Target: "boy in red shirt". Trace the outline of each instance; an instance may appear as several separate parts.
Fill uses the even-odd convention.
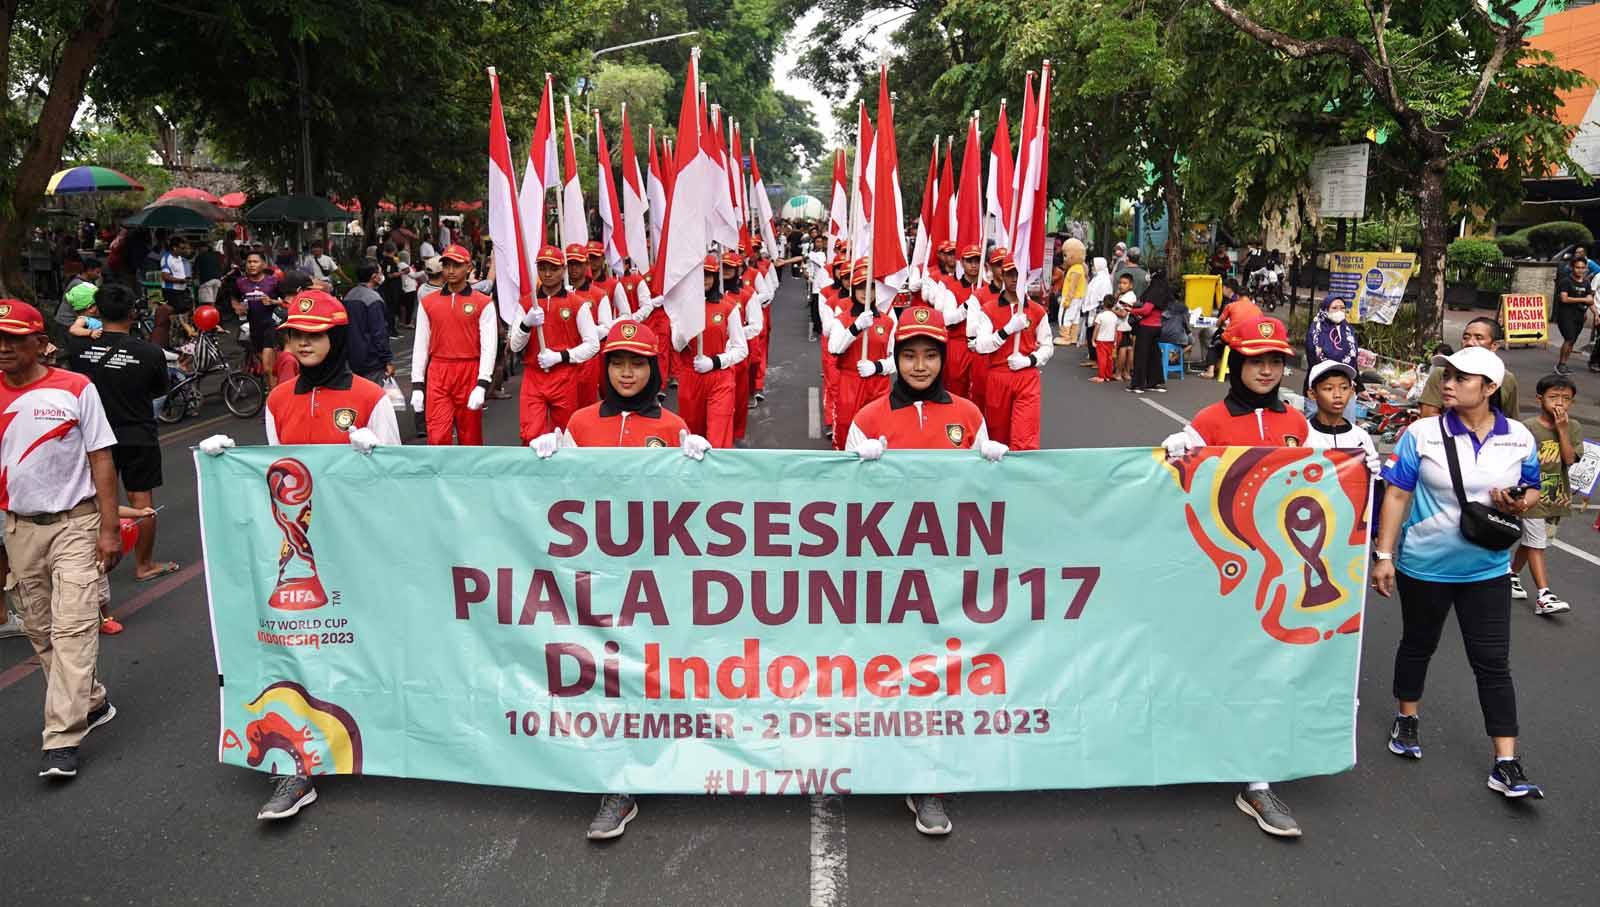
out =
[[[833,439],[838,396],[838,378],[837,357],[829,354],[828,345],[834,326],[849,311],[851,302],[848,290],[850,265],[847,259],[841,256],[834,259],[829,268],[834,282],[820,291],[818,303],[820,331],[819,340],[822,381],[821,395],[823,430],[829,438]]]
[[[493,300],[472,288],[470,283],[471,255],[463,246],[451,245],[441,253],[444,287],[422,299],[417,311],[411,375],[413,409],[424,412],[430,445],[459,444],[477,446],[482,444],[482,409],[492,377],[498,336]]]
[[[749,355],[740,312],[742,300],[721,293],[717,286],[720,263],[716,255],[706,255],[703,265],[705,304],[705,325],[701,334],[686,340],[679,353],[688,358],[690,368],[680,377],[679,398],[682,415],[690,431],[705,437],[717,448],[728,448],[733,446],[736,393],[735,377],[737,366]]]
[[[1018,269],[1013,259],[1007,254],[998,264],[1004,290],[998,295],[985,298],[979,311],[968,314],[969,331],[974,335],[974,351],[987,360],[984,413],[994,439],[1017,450],[1039,450],[1041,395],[1040,369],[1052,358],[1054,346],[1046,309],[1040,302],[1018,296]]]
[[[510,328],[507,341],[510,352],[523,354],[524,370],[520,394],[519,433],[523,445],[542,434],[565,428],[578,405],[578,387],[584,364],[594,357],[600,346],[590,299],[563,287],[563,253],[556,246],[546,244],[535,258],[538,281],[531,307]]]
[[[857,412],[866,404],[888,392],[893,363],[891,347],[896,323],[893,311],[880,312],[877,301],[870,298],[876,288],[868,273],[867,259],[857,259],[851,272],[848,308],[840,311],[828,337],[828,351],[834,358],[838,376],[833,438],[834,449],[843,449],[846,436]]]
[[[762,306],[756,287],[747,278],[753,271],[745,271],[743,258],[738,252],[728,251],[722,255],[723,293],[738,300],[748,354],[735,370],[734,438],[737,442],[745,437],[753,387],[753,372],[759,352],[764,324]]]
[[[665,448],[678,446],[684,456],[700,461],[712,446],[705,438],[690,433],[682,419],[660,405],[658,395],[663,385],[657,339],[647,326],[630,321],[620,321],[611,328],[601,348],[603,367],[600,401],[575,413],[564,432],[560,429],[538,436],[529,444],[540,458],[549,458],[559,449],[594,447]],[[586,833],[589,840],[605,840],[620,837],[639,811],[635,797],[625,793],[606,793]]]
[[[1203,409],[1182,430],[1162,441],[1170,460],[1182,459],[1192,449],[1204,446],[1304,446],[1310,430],[1304,415],[1279,400],[1279,388],[1291,350],[1282,321],[1259,315],[1253,318],[1236,318],[1223,336],[1232,355],[1228,377],[1230,388],[1226,398]],[[1267,833],[1279,837],[1300,837],[1302,832],[1290,811],[1265,782],[1253,782],[1237,795],[1234,803]]]

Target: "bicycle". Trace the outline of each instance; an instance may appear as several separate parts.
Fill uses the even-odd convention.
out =
[[[259,413],[265,401],[265,387],[257,378],[236,367],[223,356],[211,331],[198,335],[193,344],[191,370],[171,387],[156,415],[160,421],[169,424],[177,423],[187,416],[198,414],[206,395],[200,383],[208,376],[220,372],[224,375],[220,390],[224,404],[231,413],[239,418],[249,418]]]

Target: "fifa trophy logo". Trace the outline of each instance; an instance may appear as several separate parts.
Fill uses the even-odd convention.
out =
[[[329,599],[319,578],[308,534],[312,513],[312,477],[306,466],[296,459],[284,458],[273,462],[267,472],[267,483],[273,506],[274,520],[284,537],[281,547],[277,582],[268,602],[270,607],[282,610],[312,610],[327,604]]]

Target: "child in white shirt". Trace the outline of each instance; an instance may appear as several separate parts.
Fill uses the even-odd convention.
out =
[[[1117,338],[1119,317],[1114,308],[1114,298],[1108,294],[1099,302],[1100,308],[1092,323],[1092,337],[1096,359],[1097,373],[1090,380],[1095,383],[1107,383],[1113,381],[1113,360]]]
[[[1350,365],[1332,360],[1325,360],[1314,367],[1308,376],[1306,392],[1308,399],[1316,405],[1316,411],[1309,420],[1308,446],[1313,448],[1359,450],[1364,451],[1369,471],[1375,476],[1379,473],[1380,463],[1375,445],[1367,430],[1353,423],[1343,415],[1356,390],[1357,372]]]

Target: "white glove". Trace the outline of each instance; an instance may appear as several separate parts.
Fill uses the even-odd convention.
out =
[[[1028,325],[1028,318],[1024,312],[1019,311],[1011,316],[1005,325],[1005,329],[1008,336],[1017,334],[1027,329]]]
[[[471,411],[478,411],[483,408],[486,396],[486,390],[481,386],[474,386],[468,397],[467,408]]]
[[[248,342],[250,338],[250,328],[247,322],[241,325],[239,335],[239,342],[243,344]]]
[[[368,428],[363,427],[352,430],[349,434],[349,443],[353,449],[362,454],[370,454],[375,447],[380,445],[380,441],[375,432]]]
[[[529,446],[540,459],[546,459],[552,456],[558,448],[561,435],[559,431],[541,434],[530,441]]]
[[[706,452],[712,449],[711,443],[705,438],[699,435],[690,433],[686,428],[680,431],[680,443],[682,452],[685,457],[698,461],[703,460]]]
[[[539,352],[537,356],[537,361],[540,368],[547,371],[561,362],[561,356],[559,352],[548,349],[544,349]]]
[[[979,445],[977,449],[981,456],[990,462],[999,462],[1008,451],[1008,446],[997,441],[986,439]]]
[[[877,373],[876,362],[868,359],[863,359],[857,362],[858,375],[863,378],[873,377]]]
[[[762,328],[750,325],[743,328],[744,334],[747,340],[752,340],[760,336],[762,332]]]
[[[706,374],[714,369],[714,364],[711,358],[703,355],[696,355],[693,360],[693,367],[696,373],[702,374]]]
[[[855,319],[854,325],[859,331],[863,331],[870,327],[875,319],[872,309],[870,307]]]
[[[209,456],[219,456],[226,450],[236,446],[234,441],[231,437],[217,433],[202,440],[198,444],[199,450]]]
[[[907,281],[905,289],[907,293],[915,294],[921,291],[922,285],[922,281],[920,277],[914,276]]]
[[[423,411],[424,405],[424,391],[421,389],[414,389],[411,394],[411,407],[414,411],[419,412]]]
[[[955,306],[944,313],[944,322],[947,327],[963,323],[966,319],[966,312],[964,307],[960,306]]]
[[[857,447],[856,452],[860,460],[865,461],[877,460],[881,458],[887,447],[886,437],[881,436],[876,439],[868,439],[864,441]]]
[[[523,317],[521,323],[525,329],[530,329],[543,325],[545,318],[545,312],[542,306],[538,305],[533,305]]]
[[[1382,466],[1382,461],[1380,456],[1375,452],[1366,455],[1366,465],[1371,475],[1376,476],[1380,475]]]
[[[1180,431],[1169,436],[1162,442],[1162,446],[1166,451],[1169,460],[1178,460],[1187,455],[1192,445],[1192,440],[1186,432]]]
[[[1008,368],[1012,371],[1019,371],[1032,366],[1028,356],[1018,353],[1014,353],[1008,356],[1007,361]]]

